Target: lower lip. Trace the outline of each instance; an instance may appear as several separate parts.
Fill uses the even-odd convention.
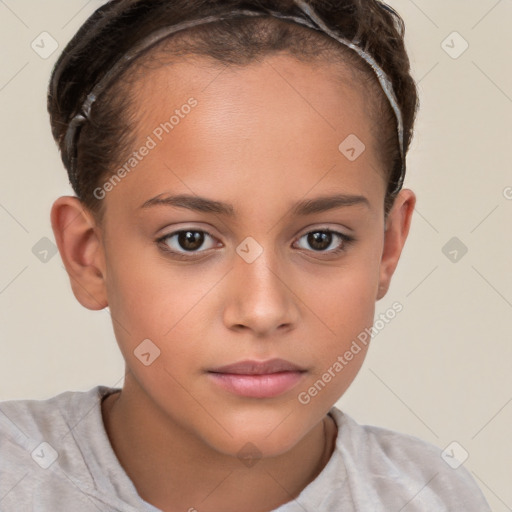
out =
[[[221,387],[228,391],[241,396],[256,398],[270,398],[278,396],[290,390],[302,379],[304,372],[283,372],[260,375],[245,375],[217,373],[209,373],[210,377]]]

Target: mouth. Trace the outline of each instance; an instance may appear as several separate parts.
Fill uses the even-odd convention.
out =
[[[270,398],[278,396],[292,389],[302,380],[307,370],[283,359],[273,359],[266,361],[242,361],[232,364],[208,370],[209,377],[215,384],[227,391],[241,396],[255,398]]]

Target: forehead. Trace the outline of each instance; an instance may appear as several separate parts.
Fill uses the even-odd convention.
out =
[[[361,79],[362,74],[350,65],[340,61],[330,62],[325,59],[302,61],[284,51],[245,65],[227,65],[208,57],[195,55],[178,58],[159,66],[158,56],[153,56],[149,69],[144,67],[144,60],[137,72],[138,78],[132,96],[133,101],[143,115],[138,127],[148,129],[147,122],[153,122],[155,115],[162,119],[162,108],[170,109],[175,105],[179,106],[181,100],[193,94],[206,105],[219,108],[225,105],[227,109],[234,106],[239,111],[259,107],[262,103],[269,104],[280,102],[289,115],[303,116],[306,110],[313,112],[333,130],[343,128],[338,117],[340,107],[353,117],[370,115],[368,91],[364,91],[364,83]]]
[[[361,194],[363,183],[384,184],[379,168],[364,89],[354,78],[352,72],[338,65],[321,62],[302,62],[286,54],[277,54],[245,66],[227,66],[203,57],[179,61],[143,73],[133,100],[137,119],[135,128],[137,141],[134,150],[144,146],[151,139],[154,146],[122,182],[123,202],[132,210],[149,198],[164,192],[178,189],[182,192],[229,197],[232,204],[237,198],[278,198],[287,195],[302,197],[314,187],[329,188],[335,187],[348,193]],[[349,159],[344,151],[354,144],[358,159]],[[115,189],[109,196],[109,202],[122,199]]]

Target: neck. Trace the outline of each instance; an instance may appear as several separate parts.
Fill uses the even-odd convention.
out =
[[[165,512],[189,510],[235,512],[262,512],[272,510],[294,499],[317,476],[327,463],[334,449],[337,431],[334,420],[328,415],[290,450],[280,456],[260,459],[256,464],[244,466],[238,458],[218,452],[165,417],[127,374],[123,390],[108,397],[102,403],[103,421],[114,452],[142,499]]]

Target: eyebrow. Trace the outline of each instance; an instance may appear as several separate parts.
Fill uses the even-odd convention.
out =
[[[200,212],[221,214],[231,217],[235,217],[235,210],[233,205],[226,203],[194,195],[183,194],[167,196],[161,194],[146,201],[141,205],[141,209],[147,209],[151,207],[164,205],[174,207],[179,207]],[[294,204],[291,209],[292,214],[298,216],[304,216],[327,211],[337,208],[358,205],[364,205],[369,208],[370,204],[367,198],[359,195],[341,194],[334,194],[311,199],[302,200]]]

